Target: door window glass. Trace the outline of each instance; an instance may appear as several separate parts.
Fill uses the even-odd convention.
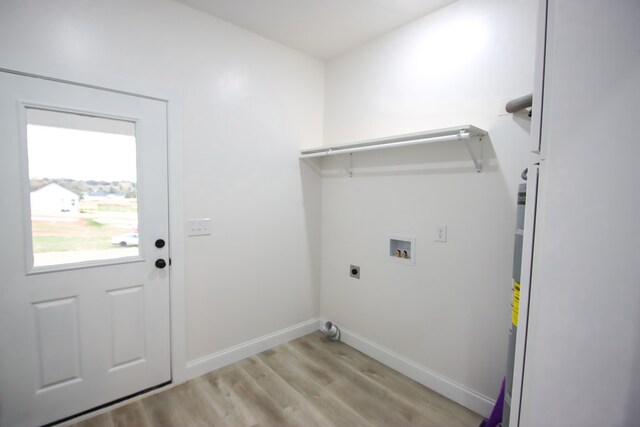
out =
[[[139,256],[135,122],[33,108],[27,108],[27,141],[33,259],[35,267]]]

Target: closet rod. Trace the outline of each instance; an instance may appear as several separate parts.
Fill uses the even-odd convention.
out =
[[[457,134],[441,136],[425,137],[413,140],[394,142],[381,142],[369,145],[349,148],[350,147],[338,148],[328,148],[322,151],[306,154],[301,154],[299,158],[309,158],[343,154],[364,151],[370,151],[395,147],[415,145],[426,143],[441,142],[455,140],[465,140],[470,138],[469,132],[461,132]]]

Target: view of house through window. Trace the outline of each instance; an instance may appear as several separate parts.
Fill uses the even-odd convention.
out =
[[[33,254],[35,267],[119,258],[138,255],[138,220],[135,123],[131,122],[56,111],[27,108],[27,136]]]

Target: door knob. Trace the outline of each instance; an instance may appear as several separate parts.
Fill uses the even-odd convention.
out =
[[[155,262],[155,266],[160,269],[161,269],[165,268],[166,264],[166,261],[163,259],[157,259]]]
[[[157,239],[155,242],[156,249],[157,248],[163,248],[165,245],[165,241],[162,239]]]

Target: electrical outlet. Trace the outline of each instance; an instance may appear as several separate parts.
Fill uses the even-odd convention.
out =
[[[360,266],[350,265],[350,277],[358,279],[360,278]]]
[[[446,242],[447,240],[447,226],[445,225],[439,225],[437,229],[436,241],[439,242]]]
[[[202,218],[200,219],[194,219],[188,220],[187,225],[187,232],[188,236],[192,236],[211,235],[211,218]]]

